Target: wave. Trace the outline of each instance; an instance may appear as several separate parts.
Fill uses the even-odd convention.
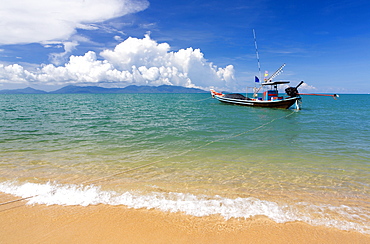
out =
[[[238,198],[232,199],[219,196],[198,196],[191,194],[154,192],[147,194],[132,191],[120,193],[115,191],[110,191],[102,190],[100,186],[90,185],[86,186],[71,184],[60,184],[53,182],[49,182],[44,184],[30,183],[21,183],[14,181],[0,182],[0,192],[5,193],[24,198],[29,197],[27,204],[64,205],[79,205],[84,206],[101,204],[114,205],[124,205],[130,208],[138,209],[143,208],[172,212],[181,212],[190,215],[200,217],[218,214],[224,217],[226,220],[232,218],[250,218],[254,216],[261,215],[265,216],[278,223],[282,223],[294,221],[302,221],[312,225],[318,225],[332,227],[344,230],[351,230],[360,232],[366,234],[370,234],[370,214],[359,207],[356,208],[343,205],[339,206],[325,205],[318,206],[307,203],[301,202],[294,205],[282,204],[250,197],[251,198]],[[335,215],[340,217],[333,217]]]

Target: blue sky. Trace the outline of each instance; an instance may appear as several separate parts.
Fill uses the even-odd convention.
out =
[[[370,50],[370,21],[368,15],[370,4],[367,0],[347,1],[274,1],[270,0],[240,1],[210,0],[206,1],[128,0],[15,0],[0,4],[0,89],[24,88],[30,86],[37,89],[54,90],[66,85],[94,85],[108,87],[124,87],[128,85],[155,85],[168,84],[207,89],[211,87],[232,91],[242,91],[248,86],[254,86],[254,76],[259,75],[257,65],[252,28],[256,31],[262,71],[272,73],[283,64],[287,64],[283,72],[277,79],[290,80],[293,87],[303,79],[306,84],[300,88],[301,92],[346,93],[370,93]]]

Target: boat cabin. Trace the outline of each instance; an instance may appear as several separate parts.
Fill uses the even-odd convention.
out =
[[[262,99],[266,101],[277,100],[282,100],[283,98],[283,96],[279,96],[277,86],[281,84],[287,84],[291,82],[287,81],[275,81],[273,82],[268,82],[262,83],[262,86],[265,86],[270,85],[271,87],[271,89],[264,92],[263,91],[263,95]]]

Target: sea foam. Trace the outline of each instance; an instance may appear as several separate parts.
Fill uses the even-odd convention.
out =
[[[321,206],[313,206],[307,203],[299,203],[295,205],[280,204],[273,202],[250,197],[251,198],[238,198],[232,199],[219,196],[198,196],[191,194],[154,192],[147,194],[143,194],[133,191],[120,193],[113,191],[104,191],[99,186],[91,185],[86,186],[70,184],[61,184],[49,182],[45,184],[29,183],[19,183],[14,181],[0,182],[0,190],[1,192],[24,198],[29,197],[27,204],[64,205],[77,205],[84,206],[101,204],[114,205],[124,205],[130,208],[138,209],[142,208],[173,212],[181,212],[190,215],[199,217],[213,215],[217,214],[223,216],[226,220],[232,218],[248,218],[259,215],[265,216],[278,223],[283,223],[293,221],[302,221],[314,225],[319,225],[333,227],[344,230],[354,230],[370,235],[369,215],[362,212],[362,224],[351,220],[351,218],[359,218],[359,213],[362,209],[354,209],[344,205],[340,206],[323,205]],[[346,217],[346,220],[331,219],[328,215],[322,213],[331,211],[342,216]],[[315,218],[307,212],[315,212]],[[302,205],[307,211],[301,211]]]

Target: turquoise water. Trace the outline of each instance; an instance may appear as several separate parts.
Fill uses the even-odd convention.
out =
[[[0,95],[0,191],[23,197],[39,195],[29,200],[30,204],[88,205],[101,203],[139,208],[156,208],[165,211],[178,211],[197,216],[219,214],[227,218],[235,217],[247,218],[257,215],[264,215],[278,222],[303,221],[313,225],[323,225],[370,234],[370,106],[370,95],[343,95],[337,100],[327,97],[303,96],[303,107],[301,111],[261,108],[255,108],[223,104],[205,94],[89,94],[57,95],[43,94],[39,95]]]

